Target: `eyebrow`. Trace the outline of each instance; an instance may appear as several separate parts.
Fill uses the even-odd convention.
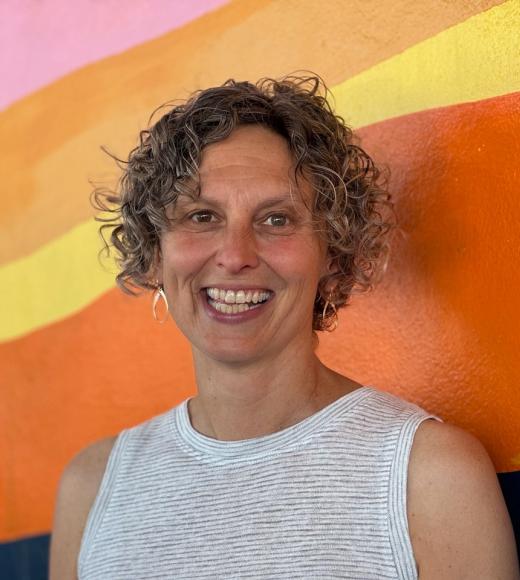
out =
[[[268,199],[259,204],[258,209],[263,210],[274,206],[287,204],[288,203],[303,203],[299,195],[295,195],[290,193],[288,193]],[[196,195],[182,194],[177,200],[177,204],[197,203],[195,202],[205,203],[211,206],[216,206],[218,203],[201,195],[197,196]]]

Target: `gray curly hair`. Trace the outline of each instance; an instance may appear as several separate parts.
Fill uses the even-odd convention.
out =
[[[156,289],[152,276],[161,234],[171,225],[165,209],[184,193],[193,192],[193,183],[197,181],[202,150],[209,144],[225,139],[239,125],[258,124],[271,129],[287,141],[295,162],[295,177],[310,177],[316,194],[311,209],[315,221],[328,246],[328,254],[339,271],[321,280],[314,300],[313,330],[329,330],[335,325],[336,313],[325,308],[326,300],[337,308],[347,305],[351,294],[371,290],[384,270],[389,247],[389,236],[395,225],[393,205],[381,172],[363,149],[355,141],[353,133],[341,117],[335,114],[327,100],[328,89],[318,75],[306,76],[289,76],[279,80],[264,78],[255,83],[229,80],[219,86],[197,91],[187,101],[174,105],[162,105],[152,115],[168,106],[173,107],[148,129],[140,132],[138,145],[130,153],[127,161],[119,159],[104,149],[118,164],[122,172],[116,191],[99,188],[94,189],[91,200],[94,207],[109,217],[97,216],[106,251],[115,248],[115,259],[120,269],[115,281],[124,292],[135,295],[137,289]],[[336,285],[332,296],[323,296],[323,289],[332,282]]]

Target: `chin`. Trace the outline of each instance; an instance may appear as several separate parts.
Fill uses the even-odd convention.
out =
[[[265,355],[265,350],[258,347],[254,348],[255,347],[246,348],[244,344],[240,345],[216,348],[210,348],[198,349],[203,355],[212,359],[217,362],[233,365],[241,365],[250,363],[261,358],[264,353]]]

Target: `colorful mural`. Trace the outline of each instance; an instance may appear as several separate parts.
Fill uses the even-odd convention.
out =
[[[519,0],[466,0],[434,6],[431,0],[372,3],[250,0],[205,0],[174,2],[136,0],[121,14],[120,3],[52,0],[22,5],[11,0],[0,5],[2,89],[0,95],[0,155],[3,179],[3,210],[0,215],[0,445],[3,468],[0,472],[0,541],[11,548],[10,565],[27,566],[18,548],[32,536],[46,538],[51,528],[57,484],[64,465],[85,445],[172,407],[195,391],[189,346],[172,322],[161,326],[151,318],[151,297],[130,298],[114,287],[114,264],[96,258],[101,246],[89,201],[91,182],[113,185],[118,171],[100,145],[123,157],[134,146],[139,130],[146,126],[150,112],[163,102],[187,96],[193,90],[233,78],[254,80],[304,69],[319,73],[331,88],[337,111],[359,132],[366,150],[392,171],[390,183],[401,225],[401,235],[396,239],[385,279],[373,293],[358,297],[341,313],[338,331],[320,336],[320,357],[356,380],[396,393],[475,434],[485,444],[499,473],[519,476],[520,464],[520,402],[517,328],[520,324],[519,231],[516,218],[520,117]],[[0,544],[0,569],[8,559]]]

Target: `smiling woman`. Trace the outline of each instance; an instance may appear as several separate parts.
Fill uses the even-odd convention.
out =
[[[388,248],[388,236],[393,224],[391,197],[380,185],[380,173],[368,155],[356,144],[353,134],[340,117],[335,115],[325,97],[327,90],[317,77],[287,77],[282,83],[267,78],[255,84],[230,80],[223,85],[195,93],[192,98],[163,115],[152,128],[141,132],[139,146],[131,152],[121,180],[121,192],[108,195],[102,190],[94,192],[94,204],[100,211],[114,214],[102,228],[111,230],[111,242],[118,253],[121,270],[116,280],[123,290],[132,293],[136,287],[151,289],[156,287],[153,271],[157,261],[160,235],[182,219],[184,229],[189,222],[218,222],[218,214],[204,206],[203,190],[227,180],[226,158],[223,166],[215,165],[213,157],[227,155],[212,153],[215,146],[229,150],[232,146],[247,159],[242,167],[243,179],[260,179],[261,188],[270,188],[271,195],[260,201],[266,210],[266,217],[282,217],[274,212],[277,204],[296,221],[307,220],[324,241],[329,258],[335,262],[335,271],[321,280],[321,290],[334,287],[334,292],[316,292],[313,323],[315,330],[324,330],[335,321],[334,309],[329,308],[324,318],[323,311],[327,298],[336,308],[345,305],[351,293],[370,289],[381,271]],[[235,133],[240,134],[245,130],[253,132],[239,141]],[[194,204],[185,215],[178,213],[190,202]],[[241,144],[250,139],[244,152]],[[209,167],[212,183],[207,185]],[[307,208],[307,214],[302,214],[302,204]]]
[[[67,466],[60,483],[51,548],[51,579],[196,578],[444,578],[518,578],[512,529],[491,461],[478,440],[410,402],[331,371],[315,356],[316,331],[335,329],[338,309],[347,305],[351,294],[371,288],[383,270],[393,224],[391,199],[381,185],[379,171],[326,101],[326,91],[317,77],[250,82],[230,82],[195,93],[186,103],[175,106],[146,131],[124,165],[118,193],[95,192],[98,208],[113,213],[101,230],[109,229],[121,270],[116,279],[122,290],[153,289],[154,304],[163,299],[172,318],[192,344],[198,394],[163,414],[86,448]]]

